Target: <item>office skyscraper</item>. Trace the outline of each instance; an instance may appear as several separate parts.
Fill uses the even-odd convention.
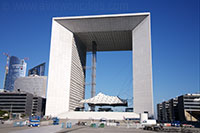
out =
[[[17,78],[21,77],[25,77],[26,71],[26,67],[27,65],[24,59],[19,59],[18,57],[12,56],[10,58],[9,65],[8,76],[7,74],[5,85],[5,90],[8,91],[13,91],[14,89],[14,83]]]
[[[43,63],[41,64],[36,66],[28,71],[28,76],[33,75],[44,76],[45,72],[45,63]]]

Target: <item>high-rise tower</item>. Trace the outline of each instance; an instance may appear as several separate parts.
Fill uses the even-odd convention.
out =
[[[5,84],[5,88],[3,88],[7,91],[13,91],[14,89],[14,83],[17,78],[21,77],[25,77],[26,71],[26,67],[27,65],[24,59],[19,59],[18,57],[12,56],[10,58],[9,65],[8,74],[6,78]]]

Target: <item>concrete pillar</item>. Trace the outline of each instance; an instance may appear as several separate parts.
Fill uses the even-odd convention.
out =
[[[133,60],[133,94],[134,112],[137,113],[144,113],[144,111],[148,112],[150,117],[154,114],[153,107],[153,96],[152,77],[152,66],[151,47],[151,41],[150,22],[150,16],[147,16],[132,32],[132,40]]]

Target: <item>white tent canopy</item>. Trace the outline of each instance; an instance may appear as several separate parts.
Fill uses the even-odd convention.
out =
[[[80,101],[80,103],[88,103],[90,105],[105,106],[127,106],[127,101],[123,100],[116,96],[109,96],[102,93],[99,93],[99,94],[89,99],[85,99]]]

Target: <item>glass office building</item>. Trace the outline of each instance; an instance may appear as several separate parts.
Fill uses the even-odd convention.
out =
[[[17,78],[21,77],[25,77],[26,71],[26,67],[27,65],[24,59],[19,59],[18,57],[12,56],[10,58],[9,65],[8,76],[7,74],[5,85],[5,90],[8,91],[13,91],[14,89],[14,83]]]
[[[37,66],[36,66],[28,71],[28,76],[33,75],[44,76],[45,72],[45,63],[43,63],[41,64]]]

